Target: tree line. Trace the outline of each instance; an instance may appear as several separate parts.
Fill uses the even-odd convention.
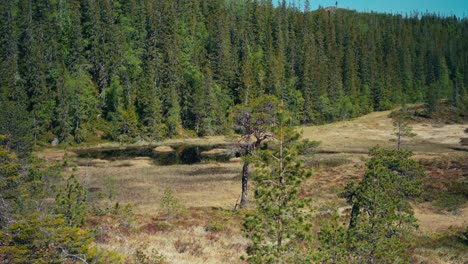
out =
[[[325,9],[311,10],[307,0],[303,10],[283,1],[277,5],[267,0],[210,1],[206,0],[98,0],[0,0],[0,105],[0,133],[7,135],[13,148],[25,148],[25,141],[50,143],[54,138],[66,143],[89,141],[96,137],[96,130],[109,139],[118,141],[153,140],[190,133],[200,135],[224,134],[232,128],[231,113],[236,105],[245,105],[262,95],[272,95],[283,100],[292,117],[291,124],[318,124],[355,117],[376,110],[384,110],[401,103],[426,102],[433,106],[441,99],[446,99],[456,108],[466,107],[468,80],[468,22],[467,18],[443,17],[431,14],[397,15],[358,12],[342,9]]]

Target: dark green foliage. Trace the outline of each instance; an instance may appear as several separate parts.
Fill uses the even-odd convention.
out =
[[[91,78],[84,70],[78,70],[72,75],[65,71],[61,73],[63,78],[60,82],[58,93],[59,94],[58,103],[54,125],[56,126],[55,133],[60,141],[68,143],[74,142],[79,143],[85,141],[88,136],[93,133],[92,129],[93,125],[98,119],[99,107],[97,95],[97,87],[92,83]]]
[[[320,230],[318,234],[318,240],[320,243],[317,256],[321,264],[322,263],[350,263],[351,261],[349,250],[349,245],[353,242],[349,238],[347,230],[344,226],[340,223],[338,215],[333,215],[331,219],[326,218],[322,222],[320,226]]]
[[[67,181],[67,185],[57,196],[55,201],[56,203],[56,213],[62,215],[65,220],[65,224],[74,227],[83,225],[87,215],[87,190],[80,184],[76,178],[72,175]]]
[[[358,185],[352,183],[347,186],[341,196],[347,199],[348,203],[352,206],[351,217],[347,234],[348,238],[349,248],[352,254],[352,259],[360,263],[409,263],[408,251],[410,247],[409,236],[411,229],[417,226],[414,214],[409,203],[409,199],[420,196],[422,191],[422,179],[424,175],[424,171],[421,165],[411,158],[411,152],[404,150],[389,150],[376,147],[370,151],[371,158],[367,163],[367,169],[363,179]],[[339,239],[341,235],[335,238]]]
[[[82,224],[85,214],[85,205],[86,191],[73,177],[69,180],[66,189],[60,190],[56,201],[58,205],[57,209],[63,216],[55,214],[53,205],[50,201],[53,197],[54,189],[51,183],[60,184],[60,178],[55,167],[48,167],[40,160],[24,154],[19,158],[3,146],[5,136],[0,136],[0,262],[5,263],[66,263],[70,262],[107,263],[122,263],[120,256],[111,252],[100,251],[91,244],[93,240],[92,235],[87,231],[76,226]]]
[[[238,133],[247,137],[245,141],[249,142],[252,140],[260,139],[270,133],[275,125],[277,124],[277,118],[276,114],[278,111],[278,107],[280,103],[277,97],[269,95],[265,95],[250,101],[248,105],[238,105],[234,108],[232,117],[235,126],[234,129]],[[258,143],[254,148],[259,146]]]
[[[252,241],[248,249],[249,262],[254,263],[304,263],[307,259],[307,251],[303,248],[311,238],[310,225],[308,213],[310,201],[299,196],[300,188],[304,180],[311,176],[311,172],[302,168],[302,163],[298,158],[298,152],[300,148],[299,134],[287,126],[289,122],[281,108],[277,119],[279,123],[274,130],[274,140],[268,144],[268,148],[259,152],[255,164],[255,194],[256,208],[253,214],[246,217],[244,224],[245,234]]]
[[[156,140],[170,136],[182,136],[187,129],[201,136],[226,133],[230,126],[227,117],[235,104],[247,105],[265,94],[281,98],[291,115],[291,124],[309,123],[316,124],[351,118],[376,110],[386,110],[402,103],[426,102],[432,115],[440,100],[447,100],[462,113],[468,108],[467,20],[426,14],[421,17],[356,12],[339,8],[331,13],[324,9],[304,11],[286,3],[276,6],[270,1],[224,1],[220,0],[158,1],[135,0],[127,1],[61,1],[1,0],[0,5],[0,102],[2,109],[0,120],[21,120],[23,128],[14,123],[10,126],[22,131],[35,143],[49,143],[55,138],[64,143],[78,143],[92,139],[97,130],[104,132],[109,139],[117,141]],[[8,129],[1,125],[0,133],[6,133]],[[13,138],[23,137],[22,133],[16,133]]]
[[[461,232],[460,233],[458,236],[461,242],[462,242],[466,245],[468,245],[468,227],[465,227],[465,230]]]
[[[35,213],[24,215],[25,216],[6,228],[0,230],[0,241],[2,241],[0,249],[0,259],[7,263],[21,264],[26,263],[124,263],[122,257],[116,253],[103,251],[98,249],[92,245],[93,239],[92,235],[87,231],[79,228],[66,225],[64,219],[53,215],[42,215]]]
[[[17,161],[16,155],[12,153],[0,146],[0,228],[2,228],[9,223],[14,204],[13,204],[18,198],[18,194],[16,191],[20,183],[20,165]],[[0,136],[0,140],[4,140],[5,136]]]
[[[19,215],[35,210],[44,210],[49,204],[42,201],[47,195],[50,185],[50,181],[55,180],[56,172],[53,167],[45,167],[43,162],[38,159],[24,153],[20,156],[1,145],[0,146],[0,205],[5,206],[5,210],[0,218],[0,223],[4,224],[9,222],[15,218],[6,219],[2,217],[10,214],[10,216]],[[0,144],[2,144],[5,137],[0,134]]]
[[[8,263],[46,263],[45,260],[49,263],[62,263],[67,259],[75,259],[73,256],[80,257],[86,260],[88,256],[79,253],[88,252],[92,240],[91,236],[85,231],[80,229],[66,226],[63,219],[46,216],[41,216],[37,214],[33,214],[13,224],[8,228],[0,231],[0,237],[3,242],[0,252],[0,258],[4,260]]]

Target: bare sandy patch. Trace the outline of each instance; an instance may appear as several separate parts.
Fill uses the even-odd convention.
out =
[[[431,233],[440,232],[448,229],[461,228],[468,226],[468,207],[460,209],[458,213],[454,214],[442,212],[438,212],[433,209],[430,204],[413,204],[413,208],[420,227],[419,227],[422,232]]]
[[[440,127],[436,126],[430,126],[426,124],[413,124],[413,130],[417,135],[416,139],[421,140],[442,144],[451,144],[455,145],[459,144],[461,138],[465,136],[464,130],[468,128],[468,125],[456,124],[445,125]]]
[[[169,153],[174,151],[174,149],[172,147],[168,146],[159,146],[157,147],[152,150],[158,153]]]

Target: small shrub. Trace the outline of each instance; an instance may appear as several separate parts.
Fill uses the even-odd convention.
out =
[[[66,158],[65,157],[62,163],[62,167],[65,167],[63,168],[68,167],[69,163],[68,159]]]
[[[67,225],[75,227],[76,226],[81,226],[83,225],[87,215],[87,198],[88,192],[76,178],[73,174],[67,181],[67,186],[58,193],[55,201],[56,205],[55,212],[62,215],[67,221]]]
[[[457,213],[462,205],[465,203],[466,199],[463,194],[459,194],[447,193],[445,192],[440,195],[438,199],[433,202],[434,206],[452,213]]]
[[[165,214],[170,218],[176,217],[178,216],[185,211],[185,209],[180,202],[174,195],[174,191],[170,188],[166,188],[163,195],[161,203],[161,207]]]
[[[92,215],[97,216],[111,215],[116,214],[116,208],[118,209],[119,207],[118,202],[114,204],[113,204],[108,201],[99,201],[99,200],[92,203],[91,204],[91,209],[90,211]],[[102,199],[103,195],[100,191],[97,195],[97,199]]]
[[[107,206],[103,206],[99,204],[93,203],[90,210],[91,215],[96,216],[101,216],[108,215],[109,213],[109,207]]]
[[[466,226],[464,231],[461,231],[458,235],[459,240],[467,246],[468,246],[468,226]]]
[[[223,223],[222,223],[218,221],[214,221],[210,223],[210,224],[205,227],[205,231],[210,232],[220,232],[226,230],[226,228]]]
[[[146,244],[142,245],[136,249],[135,253],[134,258],[135,263],[140,264],[163,264],[167,263],[166,257],[164,256],[156,249],[155,248],[149,249],[149,246]]]
[[[119,217],[118,218],[120,227],[131,228],[133,229],[135,226],[135,220],[133,210],[133,205],[129,204],[127,204],[123,207],[118,204],[120,203],[115,203],[113,214]]]
[[[178,253],[187,253],[193,256],[198,257],[202,255],[203,253],[203,249],[199,242],[192,238],[191,240],[185,241],[181,239],[178,239],[178,240],[174,242],[174,246]]]
[[[133,229],[135,228],[135,219],[133,211],[133,204],[126,204],[125,206],[121,206],[118,201],[114,204],[107,202],[103,202],[101,203],[93,203],[91,207],[91,214],[94,216],[101,216],[110,215],[114,216],[119,222],[119,226],[121,227]]]
[[[434,206],[446,211],[454,213],[458,213],[459,210],[468,199],[468,182],[464,181],[464,182],[455,181],[453,182],[445,183],[444,186],[446,190],[434,190],[434,189],[426,191],[428,200],[432,200]]]

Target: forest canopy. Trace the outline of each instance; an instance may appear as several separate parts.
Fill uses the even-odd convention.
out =
[[[185,130],[200,135],[224,134],[231,129],[230,112],[236,104],[245,104],[264,94],[275,96],[284,101],[293,118],[293,124],[318,124],[351,118],[377,110],[385,110],[402,103],[427,102],[434,105],[443,98],[457,108],[466,107],[468,80],[468,22],[467,18],[445,17],[430,14],[408,16],[358,12],[342,9],[303,10],[282,2],[277,6],[266,0],[214,0],[42,0],[0,0],[0,106],[0,133],[9,136],[18,149],[24,147],[24,138],[49,143],[55,139],[67,143],[87,141],[101,135],[116,141],[154,140],[181,135]]]

